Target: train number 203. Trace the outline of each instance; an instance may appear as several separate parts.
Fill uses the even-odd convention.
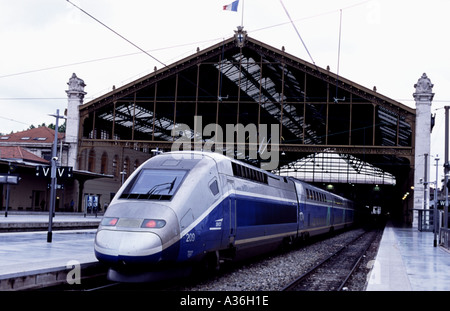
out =
[[[187,233],[186,236],[186,243],[194,242],[196,237],[195,234],[196,233]]]

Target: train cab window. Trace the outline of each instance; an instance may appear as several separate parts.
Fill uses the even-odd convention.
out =
[[[209,187],[213,195],[216,196],[219,192],[219,188],[217,180],[214,180],[214,181],[210,183]]]
[[[176,192],[188,171],[184,170],[170,170],[148,169],[143,169],[128,185],[121,195],[120,199],[133,199],[156,200],[170,200]]]

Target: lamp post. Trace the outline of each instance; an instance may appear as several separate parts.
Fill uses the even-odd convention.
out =
[[[433,216],[434,230],[434,237],[433,246],[436,247],[437,247],[437,234],[439,229],[438,218],[437,202],[438,200],[437,194],[438,182],[438,176],[439,168],[438,166],[439,158],[437,154],[435,159],[436,163],[436,180],[434,194],[434,207],[433,211],[434,217]]]
[[[51,190],[50,194],[49,217],[49,221],[47,238],[47,242],[50,243],[52,242],[52,226],[53,214],[55,209],[56,193],[56,172],[58,163],[57,152],[58,144],[57,146],[58,136],[58,125],[59,119],[65,117],[59,115],[59,109],[56,110],[56,115],[49,115],[56,118],[55,129],[55,135],[52,149],[51,168],[51,181],[50,190]]]
[[[448,195],[449,194],[448,190],[449,174],[450,170],[449,155],[449,112],[450,106],[445,106],[445,153],[444,174],[445,178],[444,183],[445,198],[444,215],[444,227],[446,231],[448,227],[448,208],[449,204]]]
[[[5,213],[5,217],[9,216],[8,215],[8,211],[10,196],[10,184],[8,182],[8,178],[7,176],[7,181],[6,185],[7,189],[6,196],[6,202]],[[10,175],[10,170],[11,164],[12,163],[8,162],[8,175]]]

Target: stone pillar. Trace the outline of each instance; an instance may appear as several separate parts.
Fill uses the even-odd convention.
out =
[[[80,119],[79,106],[83,104],[83,100],[86,93],[84,90],[85,84],[83,80],[77,77],[74,72],[72,76],[69,80],[68,84],[70,88],[66,91],[68,98],[67,116],[66,127],[66,138],[65,136],[66,143],[70,143],[69,147],[68,166],[72,166],[74,169],[78,169],[78,164],[77,160]]]
[[[429,176],[424,176],[425,166],[425,158],[424,154],[430,155],[431,143],[431,107],[434,94],[432,91],[433,85],[425,73],[422,76],[414,86],[416,90],[413,95],[416,105],[416,117],[415,140],[415,160],[414,183],[414,209],[423,209],[425,200],[424,191],[424,185],[419,181],[430,181],[430,164],[433,160],[428,156],[427,175]],[[418,213],[415,210],[413,222],[417,225],[417,217]],[[428,199],[429,197],[429,190],[428,193]]]

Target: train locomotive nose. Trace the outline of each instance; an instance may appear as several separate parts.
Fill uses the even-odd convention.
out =
[[[115,231],[113,230],[98,230],[95,240],[95,252],[97,259],[112,262],[124,261],[129,262],[151,261],[155,262],[159,261],[162,250],[162,243],[161,239],[157,234],[150,232]]]

